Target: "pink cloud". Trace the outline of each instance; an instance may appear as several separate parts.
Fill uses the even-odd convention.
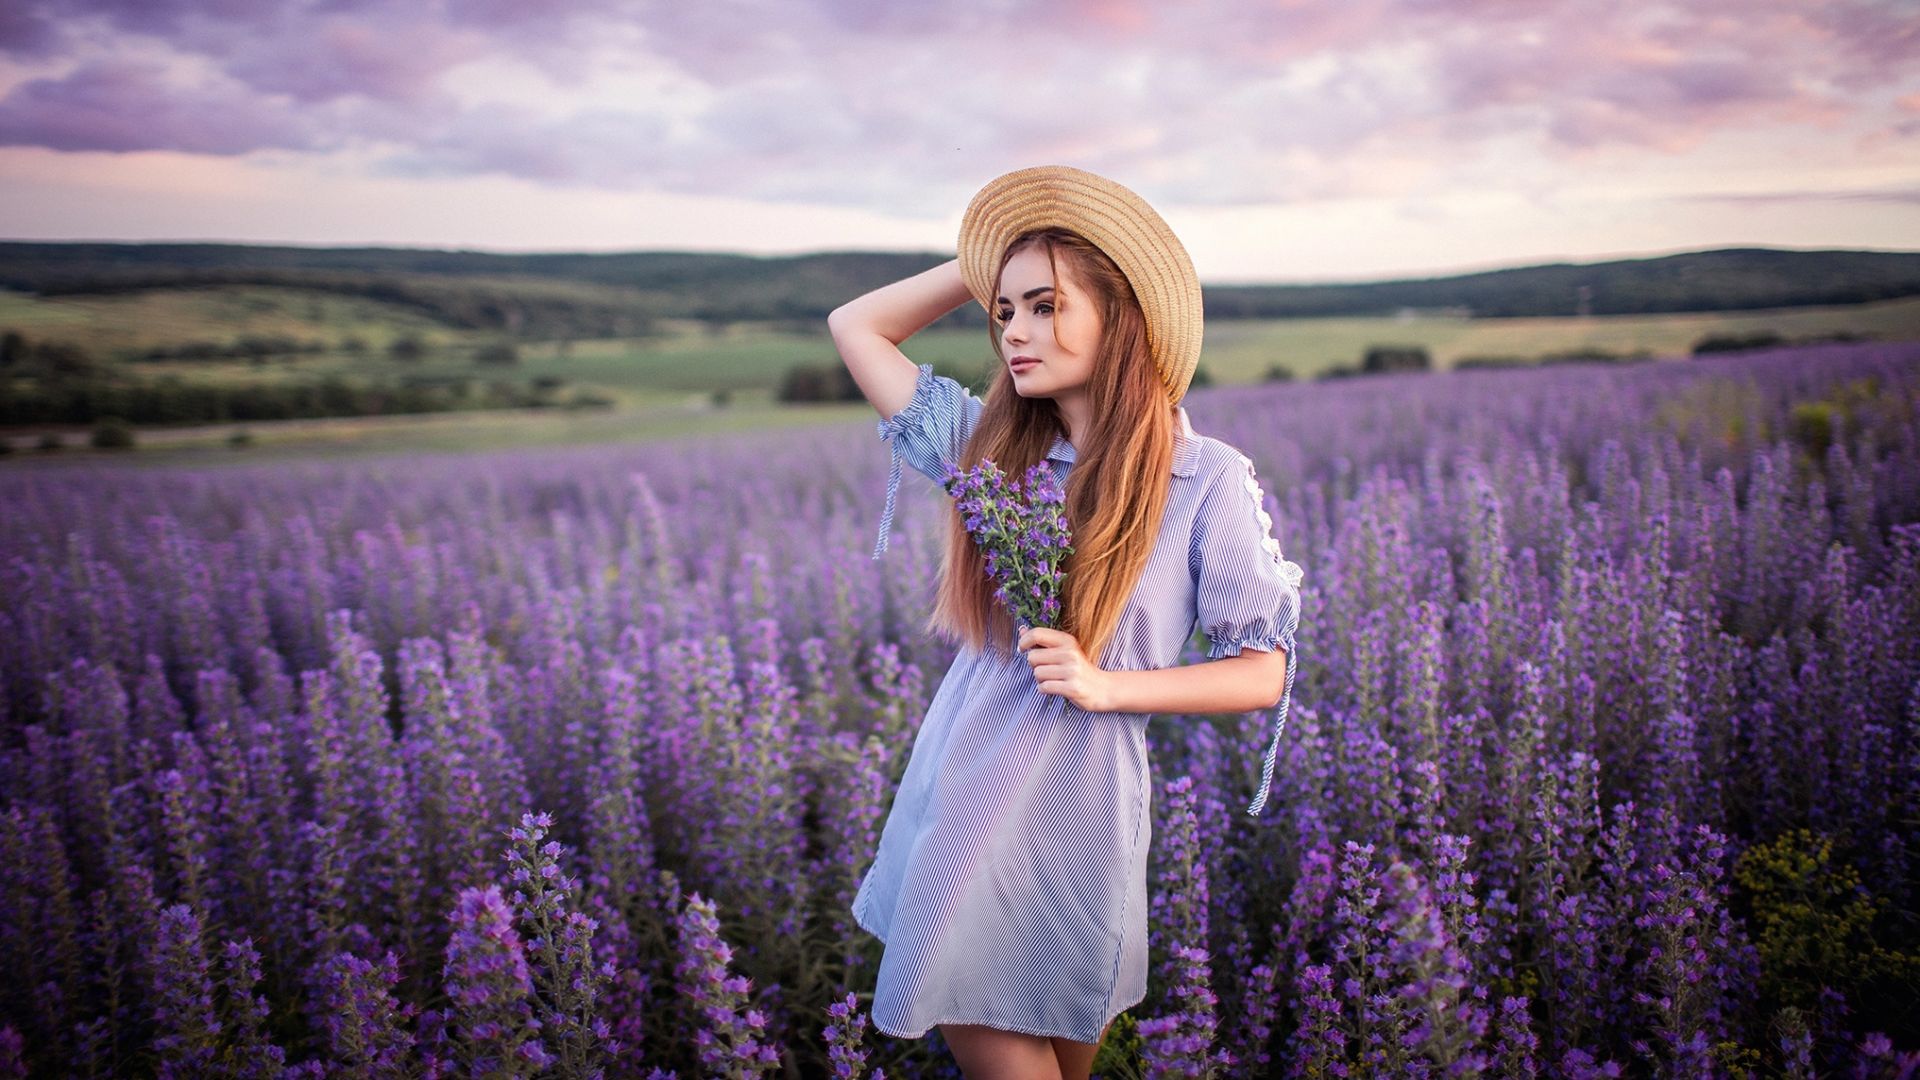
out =
[[[428,13],[399,0],[21,0],[0,13],[0,48],[73,64],[69,74],[19,85],[0,104],[0,140],[59,149],[175,149],[200,153],[371,146],[388,151],[383,168],[407,173],[505,175],[555,184],[627,187],[870,205],[926,214],[945,210],[953,192],[1001,168],[1051,159],[1149,176],[1162,196],[1198,204],[1312,198],[1426,182],[1501,145],[1531,145],[1546,157],[1614,148],[1661,154],[1683,153],[1719,131],[1831,125],[1860,112],[1910,70],[1919,31],[1900,3],[1847,0],[1813,6],[1794,0],[1700,0],[1624,6],[1473,0],[1151,4],[1136,0],[990,3],[973,9],[854,0],[594,0],[549,7],[508,0],[450,0]],[[562,87],[586,85],[597,65],[654,71],[700,88],[699,103],[564,96],[518,106],[461,101],[448,74],[472,62],[533,62]],[[1911,131],[1915,107],[1903,98],[1892,131]]]

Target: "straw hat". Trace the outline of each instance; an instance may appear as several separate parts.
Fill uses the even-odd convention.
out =
[[[1179,403],[1192,379],[1202,346],[1203,315],[1200,283],[1186,250],[1162,218],[1135,192],[1086,170],[1055,165],[1020,169],[991,180],[975,195],[964,213],[958,237],[958,260],[964,280],[976,300],[991,313],[1001,258],[1010,242],[1023,233],[1045,227],[1061,227],[1083,236],[1112,258],[1132,286],[1144,312],[1149,346],[1172,403]]]

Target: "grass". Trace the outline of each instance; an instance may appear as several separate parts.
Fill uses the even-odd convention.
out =
[[[612,411],[529,410],[248,424],[255,443],[240,453],[224,444],[237,425],[140,432],[136,457],[145,460],[195,454],[241,459],[294,451],[458,451],[493,446],[618,441],[874,417],[866,404],[783,408],[772,397],[782,374],[794,364],[839,364],[823,324],[813,331],[747,323],[712,327],[696,321],[663,322],[653,338],[522,344],[516,366],[476,366],[469,351],[491,337],[448,328],[404,307],[358,298],[279,287],[235,286],[42,300],[0,290],[0,330],[16,329],[32,340],[73,341],[100,355],[123,354],[186,341],[232,341],[254,334],[338,343],[351,336],[367,343],[366,353],[331,351],[252,362],[240,359],[135,364],[140,374],[231,383],[316,378],[333,373],[359,379],[562,379],[558,399],[589,390],[614,400]],[[1442,369],[1472,355],[1536,356],[1585,348],[1682,357],[1702,335],[1770,330],[1792,339],[1848,331],[1889,339],[1920,339],[1920,297],[1866,305],[1683,315],[1491,319],[1440,317],[1214,321],[1207,326],[1202,363],[1215,384],[1259,382],[1275,364],[1307,379],[1337,365],[1354,365],[1370,344],[1421,345]],[[957,372],[982,370],[991,356],[983,325],[977,329],[924,331],[904,345],[907,357]],[[436,346],[425,359],[405,364],[386,356],[386,344],[409,334]],[[711,397],[723,390],[729,405],[715,408]],[[15,434],[14,445],[24,448],[35,440]]]
[[[14,438],[15,452],[0,458],[0,465],[110,460],[141,465],[216,465],[389,454],[457,453],[508,448],[632,443],[743,431],[760,431],[832,423],[872,422],[878,415],[865,403],[797,407],[766,404],[715,408],[705,405],[661,405],[614,410],[521,409],[372,417],[353,417],[140,430],[132,452],[88,449],[85,434],[67,433],[67,446],[55,454],[32,451],[38,435]],[[228,438],[241,430],[252,436],[250,446],[228,446]]]

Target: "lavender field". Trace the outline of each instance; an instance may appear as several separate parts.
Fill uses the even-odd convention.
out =
[[[849,906],[948,648],[920,631],[936,573],[940,493],[909,475],[888,556],[871,561],[887,452],[869,424],[625,447],[189,469],[60,462],[0,469],[0,1076],[958,1076],[937,1037],[897,1041],[865,1023],[880,945],[852,924]],[[1130,1076],[1911,1076],[1920,1055],[1920,343],[1823,346],[1684,361],[1437,374],[1194,391],[1194,426],[1255,460],[1286,556],[1305,567],[1297,685],[1268,809],[1249,820],[1266,716],[1160,716],[1148,728],[1155,773],[1150,996],[1115,1026],[1095,1073]]]

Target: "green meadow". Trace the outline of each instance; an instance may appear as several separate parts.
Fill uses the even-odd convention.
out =
[[[611,409],[520,409],[246,424],[254,453],[356,449],[461,450],[470,447],[635,439],[872,417],[865,404],[786,406],[775,401],[775,389],[790,366],[838,364],[824,324],[656,320],[654,334],[639,338],[518,343],[515,364],[476,364],[475,350],[503,340],[495,334],[449,327],[418,311],[380,300],[279,286],[237,285],[42,298],[0,291],[0,327],[35,341],[70,343],[134,376],[228,383],[310,380],[331,375],[366,381],[549,383],[562,398],[584,392],[613,402]],[[1551,354],[1590,350],[1681,359],[1704,335],[1773,332],[1791,340],[1848,333],[1890,340],[1920,338],[1920,297],[1866,304],[1683,314],[1478,319],[1443,315],[1214,320],[1207,325],[1202,367],[1216,385],[1261,381],[1276,367],[1303,379],[1357,364],[1369,345],[1422,345],[1441,370],[1476,356],[1531,361]],[[906,343],[906,355],[962,377],[987,371],[989,352],[983,313],[971,329],[931,328]],[[152,350],[193,342],[226,347],[252,338],[304,343],[312,350],[250,358],[140,360]],[[160,453],[221,449],[237,423],[185,429],[142,429],[139,449]],[[395,359],[388,347],[410,337],[426,347],[417,360]],[[32,445],[32,436],[15,431],[15,447]]]

